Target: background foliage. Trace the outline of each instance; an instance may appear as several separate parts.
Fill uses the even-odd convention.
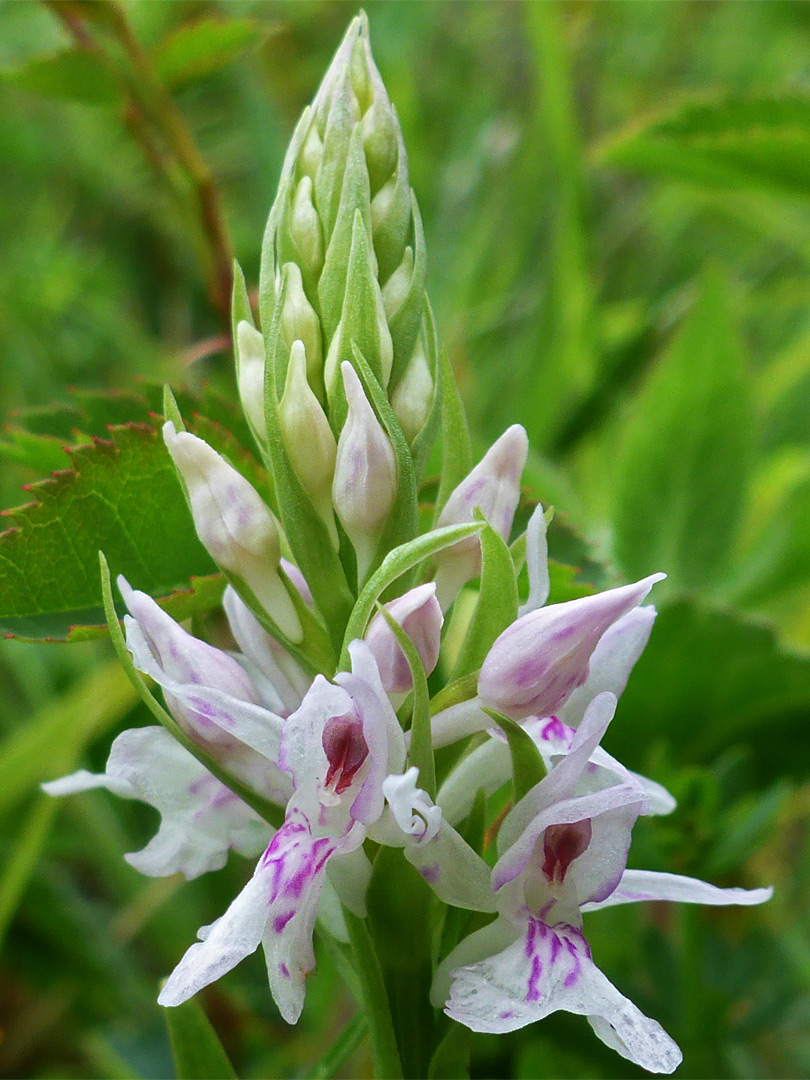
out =
[[[671,576],[655,593],[661,616],[610,731],[609,750],[669,786],[681,804],[672,819],[638,825],[633,864],[708,877],[720,884],[776,884],[775,900],[755,910],[612,909],[588,922],[598,961],[626,994],[665,1025],[685,1050],[682,1077],[785,1077],[810,1074],[810,350],[810,8],[800,3],[372,3],[368,5],[375,54],[402,122],[430,250],[429,283],[440,333],[461,384],[480,449],[516,419],[526,424],[534,449],[527,491],[558,507],[558,556],[582,566],[585,579],[625,580],[661,568]],[[217,269],[226,244],[200,213],[217,198],[235,251],[255,288],[261,236],[293,120],[311,96],[355,7],[346,3],[136,2],[123,8],[156,83],[136,74],[107,5],[69,6],[91,44],[43,4],[0,6],[0,398],[7,427],[0,441],[2,506],[18,506],[21,486],[73,467],[75,472],[33,492],[39,507],[9,520],[21,530],[53,520],[65,487],[102,483],[112,424],[141,423],[113,435],[138,461],[149,492],[165,481],[149,450],[153,385],[163,380],[207,397],[199,412],[226,421],[233,379]],[[61,647],[0,642],[4,708],[0,717],[0,1073],[30,1076],[162,1077],[173,1072],[171,1042],[154,994],[200,925],[220,913],[247,875],[243,859],[190,885],[142,878],[120,858],[146,841],[150,812],[98,792],[58,803],[38,794],[37,784],[83,763],[100,769],[113,734],[145,719],[106,644],[93,641]],[[275,1013],[257,956],[202,995],[206,1010],[240,1076],[309,1076],[367,1074],[370,1059],[335,957],[324,946],[295,1037]],[[560,1016],[511,1036],[473,1040],[472,1076],[624,1076],[632,1069],[601,1046],[577,1018]],[[176,550],[157,545],[143,584],[170,589],[212,569],[178,523],[164,522]],[[59,620],[2,626],[35,637],[60,633],[94,602],[79,554],[60,569],[65,596]],[[171,1034],[182,1076],[203,1075],[192,1051],[208,1038],[204,1017],[191,1010]],[[115,534],[115,512],[82,511],[74,526]],[[177,600],[185,616],[209,605],[217,589],[206,583]],[[20,534],[0,540],[4,582],[19,569]],[[0,618],[38,615],[35,598],[24,612],[3,593]],[[164,127],[172,101],[192,147]]]

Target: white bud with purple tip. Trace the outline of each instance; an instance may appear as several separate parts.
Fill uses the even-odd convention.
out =
[[[435,595],[436,590],[435,583],[430,582],[412,589],[384,606],[412,641],[421,659],[426,675],[431,673],[438,662],[443,615]],[[411,673],[406,657],[382,614],[377,613],[372,620],[365,637],[377,662],[383,686],[388,693],[407,693],[413,686]]]
[[[654,584],[667,575],[655,574],[633,584],[531,612],[519,618],[497,638],[482,666],[477,690],[485,704],[514,719],[552,715],[587,677],[591,655],[605,631],[645,599]]]
[[[301,624],[293,603],[279,574],[280,546],[278,531],[272,514],[251,484],[204,441],[187,432],[178,432],[170,420],[163,427],[164,441],[185,487],[197,534],[213,559],[224,570],[242,580],[279,628],[292,641],[301,641],[303,634]]]
[[[438,522],[439,527],[472,522],[476,507],[504,540],[508,540],[520,495],[520,480],[528,452],[528,439],[523,426],[513,425],[496,441],[483,458],[451,494],[441,513]],[[481,569],[481,552],[479,540],[474,536],[455,544],[440,554],[436,578],[439,600],[445,611],[464,584],[477,576]]]
[[[339,438],[332,496],[336,512],[357,553],[358,575],[361,579],[369,565],[385,522],[393,507],[397,492],[397,467],[393,447],[367,399],[358,375],[350,363],[344,362],[341,367],[349,412]]]

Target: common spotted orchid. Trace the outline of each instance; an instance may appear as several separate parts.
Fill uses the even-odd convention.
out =
[[[55,796],[98,787],[151,804],[162,814],[158,834],[128,861],[146,874],[194,877],[223,866],[231,850],[258,860],[248,881],[217,921],[201,929],[159,994],[160,1004],[177,1007],[262,946],[272,995],[284,1020],[299,1020],[314,959],[315,920],[345,946],[367,995],[364,1005],[379,1075],[400,1075],[414,1008],[430,1013],[413,1076],[432,1070],[439,1027],[426,999],[432,977],[432,1004],[475,1032],[509,1032],[560,1010],[586,1015],[599,1038],[647,1070],[671,1072],[680,1053],[665,1031],[623,996],[592,961],[582,914],[646,898],[716,904],[760,904],[770,890],[719,889],[694,879],[626,869],[632,829],[639,815],[671,813],[676,802],[662,786],[629,770],[600,745],[621,693],[650,636],[657,611],[644,602],[663,573],[598,592],[584,574],[552,587],[547,550],[556,540],[540,504],[527,519],[521,484],[530,444],[524,427],[512,424],[474,464],[461,403],[440,353],[426,286],[425,239],[397,117],[371,56],[367,20],[354,20],[312,104],[293,133],[262,247],[258,321],[241,271],[234,281],[233,321],[238,391],[257,453],[220,452],[186,427],[176,401],[166,393],[163,439],[201,543],[220,570],[223,619],[207,607],[220,649],[177,623],[153,598],[118,578],[127,612],[122,636],[109,576],[102,581],[111,638],[142,699],[163,725],[120,733],[101,776],[82,770],[45,786]],[[372,900],[382,898],[418,942],[420,971],[407,983],[410,956],[386,949]],[[458,942],[460,920],[448,935],[442,904],[493,919]],[[433,441],[443,431],[437,484],[429,475]],[[497,861],[490,867],[482,835],[497,836]],[[511,780],[517,801],[500,820]],[[151,683],[161,688],[168,713],[152,695]]]

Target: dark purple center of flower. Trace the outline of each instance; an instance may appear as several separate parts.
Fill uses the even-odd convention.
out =
[[[322,743],[329,765],[326,778],[326,787],[331,788],[336,794],[340,794],[350,786],[356,773],[368,756],[368,749],[362,730],[362,725],[355,715],[347,714],[330,718],[326,723],[323,730]]]
[[[592,834],[591,820],[587,818],[578,822],[553,825],[545,830],[543,842],[543,852],[544,858],[542,871],[549,881],[563,882],[570,864],[588,848]]]

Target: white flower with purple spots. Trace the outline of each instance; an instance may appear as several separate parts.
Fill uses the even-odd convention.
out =
[[[598,745],[614,713],[615,696],[604,692],[591,703],[567,753],[507,815],[498,834],[499,859],[492,872],[492,886],[499,914],[497,920],[466,938],[439,964],[431,998],[453,1018],[477,1032],[511,1032],[561,1009],[586,1016],[598,1037],[619,1053],[652,1072],[671,1073],[681,1060],[679,1049],[657,1022],[643,1015],[596,967],[582,929],[582,911],[640,899],[665,899],[720,904],[759,904],[770,897],[770,890],[717,889],[705,883],[671,875],[625,871],[632,827],[647,802],[647,791],[633,776],[593,765]]]
[[[337,673],[333,683],[317,675],[298,710],[284,722],[279,757],[280,766],[292,777],[293,788],[284,823],[268,846],[247,886],[198,944],[192,945],[170,978],[159,999],[163,1005],[177,1005],[217,978],[262,944],[266,955],[271,991],[284,1019],[296,1023],[303,1006],[306,974],[313,969],[312,930],[327,872],[342,901],[360,916],[365,914],[364,895],[371,868],[359,846],[382,817],[385,807],[384,781],[390,773],[400,773],[405,763],[404,734],[382,685],[373,655],[365,642],[355,641],[349,647],[353,671]]]
[[[261,694],[240,661],[187,633],[146,594],[131,589],[123,578],[118,585],[131,613],[125,620],[127,641],[136,666],[162,686],[167,706],[185,733],[231,775],[268,801],[284,807],[293,787],[278,765],[282,718],[264,706]],[[162,818],[158,833],[142,852],[128,855],[128,862],[151,877],[181,872],[189,879],[224,866],[230,849],[245,855],[256,855],[267,842],[272,830],[255,812],[162,728],[149,727],[123,732],[113,743],[104,775],[82,770],[43,786],[50,795],[61,796],[100,787],[126,798],[138,799],[156,807]]]

